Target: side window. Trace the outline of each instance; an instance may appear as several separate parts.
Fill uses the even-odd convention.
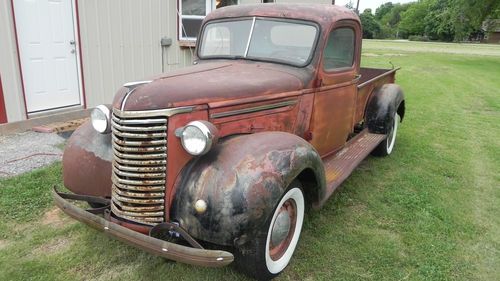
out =
[[[325,71],[333,71],[338,70],[344,68],[350,68],[353,64],[354,55],[355,47],[355,34],[353,29],[345,27],[343,28],[338,28],[334,30],[330,33],[326,48],[325,48],[323,56],[323,63]]]

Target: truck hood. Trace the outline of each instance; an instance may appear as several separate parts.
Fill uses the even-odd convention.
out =
[[[127,96],[123,110],[150,110],[184,106],[207,104],[212,102],[225,101],[301,90],[310,83],[312,75],[309,68],[296,68],[288,66],[275,64],[241,61],[219,61],[199,64],[153,78],[151,83],[140,86]],[[114,108],[121,108],[124,97],[127,95],[128,89],[122,87],[115,96],[113,104]]]

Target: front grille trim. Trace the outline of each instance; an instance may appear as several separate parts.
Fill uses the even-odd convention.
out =
[[[111,195],[112,199],[111,210],[116,217],[139,223],[153,226],[165,221],[166,198],[165,193],[165,187],[167,179],[166,167],[167,161],[167,143],[168,117],[171,111],[167,110],[145,111],[121,111],[113,108],[112,121],[112,150],[114,156],[112,166],[112,190]]]

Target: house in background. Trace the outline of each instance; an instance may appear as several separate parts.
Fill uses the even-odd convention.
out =
[[[487,43],[500,44],[500,19],[491,19],[483,22],[482,29],[484,31],[485,35],[483,42]]]
[[[229,5],[276,2],[281,3],[305,2],[331,4],[331,0],[60,0],[56,1],[44,0],[0,0],[0,123],[11,122],[58,113],[86,109],[104,103],[110,103],[117,89],[126,82],[139,80],[162,72],[166,72],[192,64],[192,52],[202,20],[212,10]]]

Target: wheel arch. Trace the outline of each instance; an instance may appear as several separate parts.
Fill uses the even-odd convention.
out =
[[[171,210],[171,218],[178,221],[192,236],[205,241],[221,245],[232,246],[245,243],[265,224],[274,207],[279,201],[284,191],[293,180],[298,179],[305,188],[304,195],[313,202],[320,200],[325,193],[324,168],[320,157],[311,145],[301,138],[292,134],[281,132],[264,132],[255,134],[235,136],[224,140],[205,156],[194,159],[185,167],[176,182],[176,191]],[[196,200],[204,200],[207,204],[206,212],[198,213],[193,206]]]
[[[367,104],[365,112],[365,123],[371,133],[387,134],[391,128],[391,120],[395,113],[398,113],[402,121],[406,111],[404,94],[400,86],[396,84],[385,84],[374,89]]]
[[[300,172],[295,179],[297,179],[302,185],[303,190],[306,202],[307,205],[311,206],[315,203],[320,202],[323,196],[321,188],[322,181],[319,174],[311,168],[307,167]]]

